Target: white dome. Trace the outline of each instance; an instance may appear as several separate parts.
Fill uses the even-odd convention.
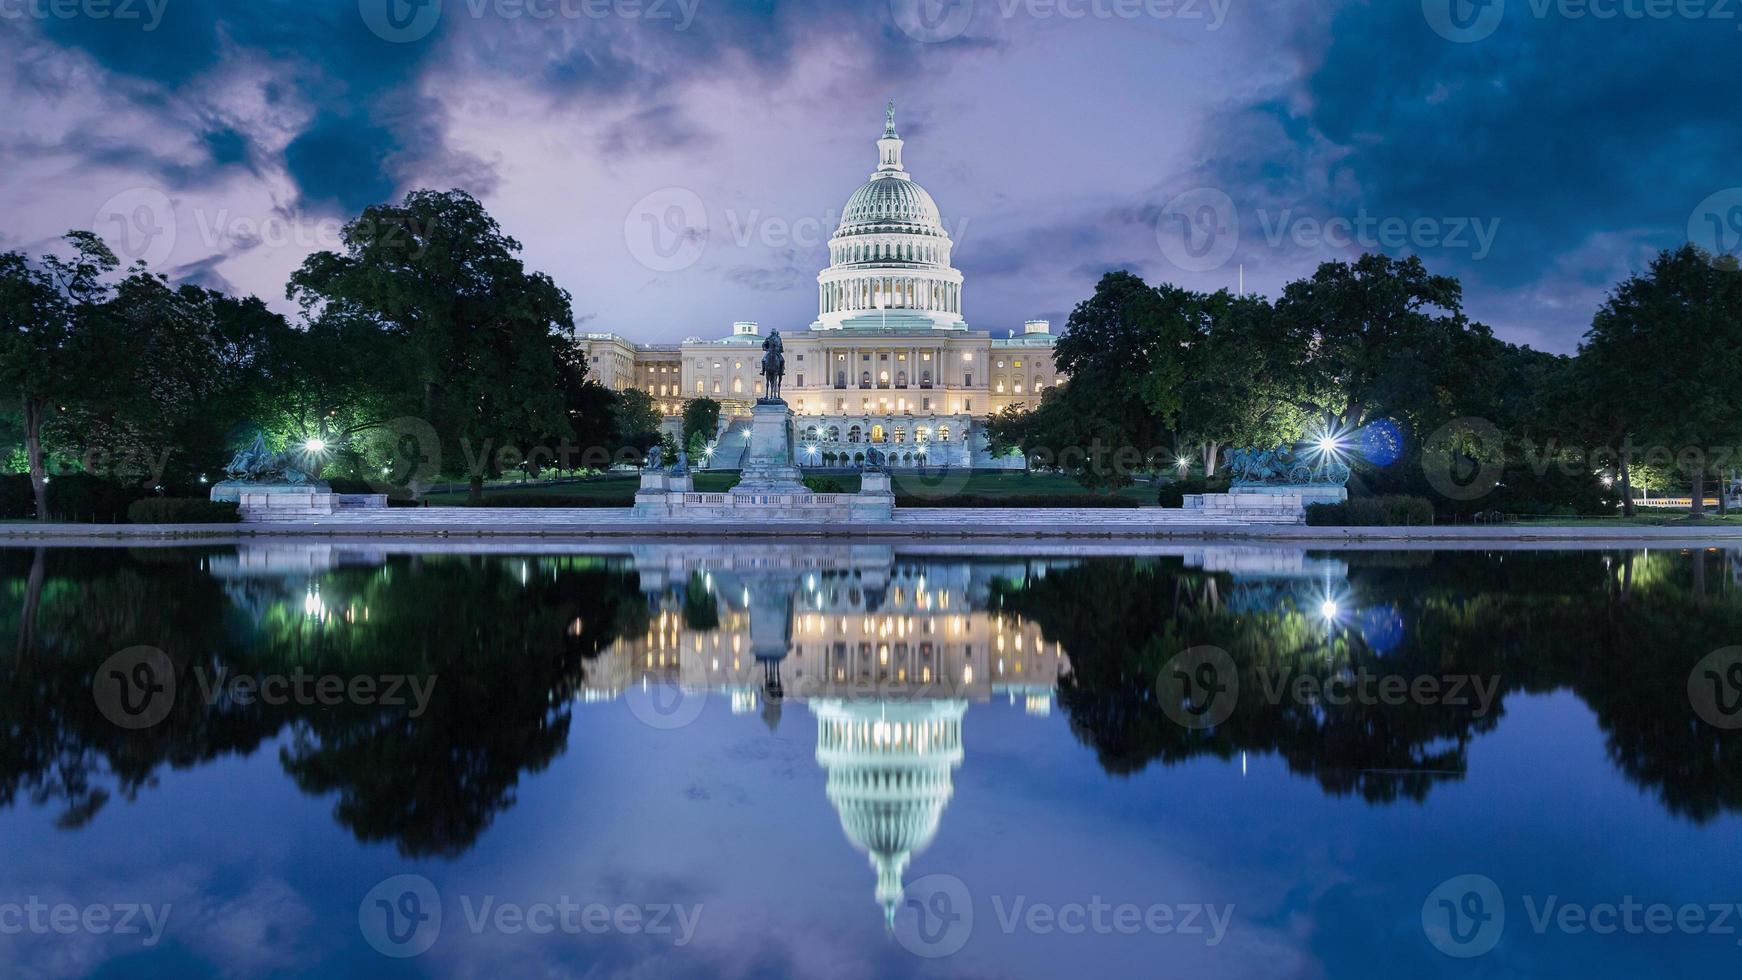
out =
[[[951,264],[953,246],[934,198],[905,171],[902,161],[903,142],[895,130],[892,103],[888,123],[878,142],[879,168],[847,199],[837,230],[829,242],[830,264],[818,277],[818,318],[812,329],[959,330],[967,326],[961,314],[962,276]]]
[[[892,175],[875,177],[860,187],[846,202],[837,235],[900,233],[945,236],[940,213],[934,200],[926,190],[910,178]]]

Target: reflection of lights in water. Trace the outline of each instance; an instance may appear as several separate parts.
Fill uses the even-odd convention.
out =
[[[303,606],[306,615],[315,619],[324,619],[326,611],[325,606],[316,589],[311,586],[305,595]]]

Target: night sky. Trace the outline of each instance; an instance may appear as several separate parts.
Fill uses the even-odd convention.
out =
[[[282,284],[310,250],[336,247],[338,221],[418,186],[476,193],[539,268],[571,292],[580,327],[657,343],[728,334],[733,319],[801,329],[816,315],[815,283],[840,206],[874,168],[885,100],[896,99],[908,170],[936,197],[955,242],[969,325],[1001,333],[1034,316],[1061,321],[1111,268],[1202,289],[1246,287],[1272,295],[1322,261],[1371,250],[1413,254],[1465,281],[1467,311],[1507,340],[1570,352],[1608,288],[1662,249],[1690,239],[1731,250],[1742,240],[1742,130],[1735,111],[1736,68],[1742,64],[1742,3],[1652,0],[1341,0],[880,0],[804,3],[635,0],[0,0],[0,247],[42,251],[69,228],[96,228],[121,253],[176,278],[263,296],[288,313]]]

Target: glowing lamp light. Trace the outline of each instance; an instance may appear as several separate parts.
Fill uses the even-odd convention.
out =
[[[303,447],[306,451],[312,454],[317,454],[324,453],[328,448],[325,440],[318,437],[313,437],[304,442]]]
[[[1320,608],[1321,616],[1327,620],[1333,620],[1338,617],[1340,610],[1338,603],[1332,599],[1326,599],[1321,603]]]

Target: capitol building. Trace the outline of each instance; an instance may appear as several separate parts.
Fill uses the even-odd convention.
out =
[[[1036,404],[1045,389],[1064,380],[1054,368],[1052,328],[1046,320],[1030,320],[1006,339],[970,327],[964,316],[964,280],[952,263],[953,246],[933,197],[906,171],[892,103],[878,149],[878,167],[847,201],[829,246],[830,265],[818,275],[818,316],[807,330],[782,331],[787,364],[783,396],[794,412],[802,465],[862,462],[866,447],[876,445],[894,465],[991,465],[981,427],[987,417],[1013,405]],[[680,416],[688,399],[708,397],[722,404],[723,430],[734,427],[761,394],[762,329],[757,322],[741,321],[722,339],[691,338],[678,345],[636,344],[616,334],[586,334],[581,340],[592,377],[612,390],[643,389],[667,417]],[[734,442],[722,432],[721,444],[735,450]]]

